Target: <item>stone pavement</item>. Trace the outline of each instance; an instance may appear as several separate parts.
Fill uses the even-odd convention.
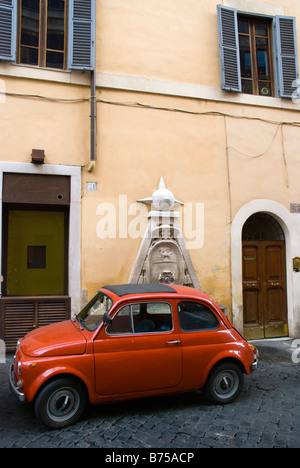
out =
[[[215,406],[206,401],[202,394],[195,393],[134,401],[109,405],[101,407],[89,407],[82,420],[70,427],[50,432],[36,421],[32,407],[18,402],[10,392],[7,376],[10,359],[4,364],[0,364],[0,448],[42,448],[63,447],[91,448],[100,447],[108,449],[124,448],[131,449],[138,448],[187,450],[197,448],[214,448],[233,447],[264,448],[279,447],[300,448],[300,363],[292,363],[292,354],[300,359],[300,347],[297,354],[292,346],[293,340],[287,341],[268,341],[256,343],[260,353],[260,365],[258,370],[245,380],[244,390],[238,400],[227,406]]]

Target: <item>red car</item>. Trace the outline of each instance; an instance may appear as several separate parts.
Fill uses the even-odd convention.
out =
[[[203,389],[207,398],[218,404],[231,403],[241,392],[245,374],[249,375],[258,366],[255,348],[249,344],[231,324],[215,302],[202,292],[186,287],[161,284],[130,285],[105,286],[101,288],[77,316],[72,320],[44,327],[31,332],[18,343],[15,358],[10,370],[10,385],[21,401],[34,402],[37,418],[49,428],[58,428],[74,423],[83,413],[87,400],[94,404]]]

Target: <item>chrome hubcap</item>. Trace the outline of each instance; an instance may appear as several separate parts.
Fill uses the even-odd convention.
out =
[[[215,391],[220,398],[228,398],[232,396],[237,390],[239,385],[239,381],[238,376],[235,371],[229,370],[221,373],[216,377],[215,384],[214,389],[215,387]]]
[[[74,389],[70,388],[65,388],[57,391],[53,393],[48,402],[47,409],[48,416],[54,421],[59,422],[69,419],[76,413],[80,405],[80,398],[78,394]]]

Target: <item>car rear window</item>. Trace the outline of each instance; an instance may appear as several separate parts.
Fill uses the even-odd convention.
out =
[[[214,330],[219,328],[219,322],[217,318],[214,314],[209,307],[201,303],[190,301],[183,301],[178,304],[178,310],[179,322],[181,330],[186,332],[195,331]]]

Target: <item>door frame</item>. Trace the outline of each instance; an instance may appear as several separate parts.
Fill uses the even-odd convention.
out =
[[[288,317],[289,337],[300,337],[300,276],[297,272],[293,271],[293,258],[299,256],[300,234],[300,218],[298,214],[290,213],[284,206],[277,202],[271,200],[261,199],[257,199],[243,206],[236,214],[232,223],[231,232],[231,273],[232,295],[232,320],[233,324],[243,334],[243,301],[242,270],[242,232],[244,224],[250,216],[258,212],[264,212],[269,214],[277,220],[284,232],[286,244],[286,259],[287,293]]]
[[[2,214],[3,204],[2,200],[3,186],[3,173],[46,175],[61,175],[70,177],[70,200],[69,223],[69,262],[68,269],[69,273],[68,280],[68,294],[71,298],[71,311],[72,315],[77,314],[80,309],[81,303],[81,212],[81,167],[77,166],[39,165],[35,165],[31,163],[18,163],[0,162],[0,263],[2,266]],[[0,297],[1,295],[1,282],[0,284]]]

